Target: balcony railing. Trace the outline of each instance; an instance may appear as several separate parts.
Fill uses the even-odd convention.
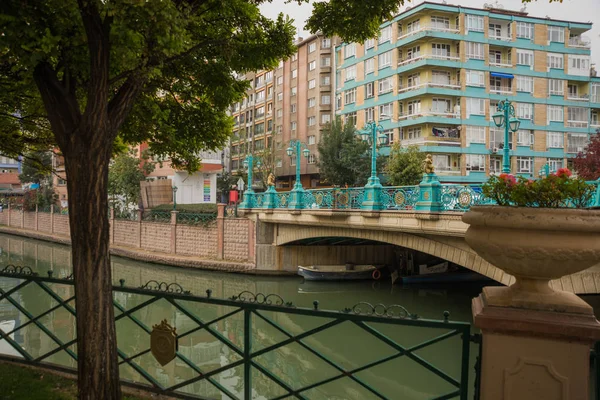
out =
[[[425,111],[411,112],[403,113],[397,118],[400,120],[406,119],[417,118],[427,116],[436,116],[450,118],[460,118],[460,115],[449,110],[444,111],[430,110],[429,111]]]
[[[414,35],[418,33],[427,31],[440,32],[455,33],[459,33],[460,31],[458,26],[453,24],[429,24],[420,27],[417,29],[406,32],[401,34],[398,38],[398,40]]]
[[[503,58],[499,59],[495,57],[490,57],[489,60],[489,65],[492,66],[503,67],[512,68],[513,64],[512,65],[512,60],[509,58]]]
[[[589,101],[589,95],[587,94],[571,94],[571,93],[567,95],[567,99],[569,100],[576,101]]]
[[[420,88],[434,87],[435,88],[455,89],[460,90],[461,88],[461,84],[459,81],[441,82],[437,82],[429,81],[427,82],[404,86],[400,85],[398,89],[398,93],[401,93],[412,90],[416,90]]]
[[[576,153],[583,152],[585,147],[586,146],[578,145],[568,144],[567,148],[567,152],[570,153]]]
[[[440,175],[461,175],[461,171],[460,166],[456,167],[446,166],[436,166],[435,172]]]
[[[452,53],[420,53],[403,59],[398,62],[398,66],[401,66],[416,62],[422,59],[432,59],[441,60],[456,61],[460,61],[460,54],[451,52]]]
[[[505,36],[501,34],[499,35],[490,33],[489,35],[489,39],[504,41],[512,41],[512,37],[509,36]]]
[[[588,37],[584,36],[577,36],[569,38],[569,46],[571,47],[586,48],[590,48],[591,46],[591,41]]]
[[[578,121],[568,120],[567,122],[567,126],[570,127],[580,128],[584,128],[588,127],[589,122],[587,121]]]
[[[461,142],[461,138],[442,137],[444,138],[434,137],[417,137],[419,138],[407,139],[401,140],[401,145],[404,146],[416,145],[423,146],[460,146]]]
[[[502,94],[512,94],[512,87],[510,86],[506,86],[500,85],[502,86],[492,85],[494,86],[490,86],[490,91],[491,93]]]

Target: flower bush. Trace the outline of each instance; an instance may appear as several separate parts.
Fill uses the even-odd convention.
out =
[[[492,199],[500,206],[537,207],[556,208],[562,207],[579,208],[587,207],[590,203],[596,188],[581,178],[573,178],[570,169],[562,168],[555,173],[536,180],[527,179],[521,176],[517,178],[509,174],[501,174],[497,176],[492,176],[482,188],[485,196]]]

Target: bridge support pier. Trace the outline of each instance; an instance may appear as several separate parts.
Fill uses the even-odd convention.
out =
[[[473,299],[472,307],[475,325],[483,330],[483,346],[481,360],[481,399],[489,400],[570,399],[589,399],[590,385],[590,349],[593,343],[600,338],[600,325],[595,318],[591,306],[583,313],[567,312],[555,310],[534,309],[503,307],[490,305],[486,298],[486,290],[494,288],[484,288],[484,292],[477,298]]]

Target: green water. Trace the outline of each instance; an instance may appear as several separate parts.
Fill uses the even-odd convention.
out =
[[[442,319],[444,310],[451,311],[450,320],[471,322],[471,299],[481,291],[481,285],[448,285],[432,287],[409,287],[393,286],[388,282],[333,283],[305,282],[300,277],[269,277],[219,273],[179,268],[139,262],[113,257],[112,269],[115,285],[123,278],[126,286],[138,287],[150,280],[178,283],[193,294],[203,296],[209,288],[213,297],[227,298],[246,290],[255,293],[274,293],[298,306],[311,307],[316,299],[321,309],[340,310],[362,301],[389,305],[399,304],[423,318]],[[429,399],[452,391],[450,384],[407,357],[401,357],[355,375],[392,399]],[[390,347],[349,322],[344,323],[307,338],[305,343],[345,368],[356,367],[394,353]],[[12,264],[29,266],[42,275],[52,269],[54,277],[64,277],[71,274],[69,247],[0,234],[0,265]],[[259,357],[257,361],[293,388],[300,388],[334,375],[335,369],[298,345],[293,343]],[[239,355],[223,344],[211,333],[203,329],[179,340],[179,352],[191,360],[205,373],[240,359]],[[461,355],[461,340],[456,336],[419,350],[415,353],[456,379],[460,377]],[[175,360],[163,367],[148,353],[134,360],[135,364],[147,371],[160,385],[171,386],[199,375],[180,360]],[[166,318],[182,334],[198,325],[164,299],[132,314],[149,328]],[[368,399],[377,397],[346,377],[303,393],[308,399]],[[129,357],[149,348],[149,335],[129,319],[117,321],[118,347]],[[418,327],[404,327],[376,324],[375,328],[408,348],[447,331]],[[58,347],[50,337],[31,323],[14,334],[14,339],[35,357]],[[15,293],[12,297],[34,315],[38,315],[58,303],[32,284]],[[75,333],[75,320],[66,310],[61,308],[42,318],[41,323],[63,341],[73,340]],[[294,335],[327,322],[319,318],[267,312],[268,317]],[[238,314],[212,325],[212,329],[227,338],[233,344],[243,350],[243,315]],[[283,335],[258,318],[254,318],[252,349],[258,350],[284,339]],[[287,392],[255,368],[253,382],[253,399],[274,398]],[[224,387],[238,398],[243,398],[243,366],[214,375],[214,382]],[[4,299],[0,304],[0,328],[6,331],[27,321],[26,317]],[[185,302],[187,307],[206,322],[233,310],[227,307]],[[212,383],[201,381],[182,388],[185,392],[210,398],[227,399]],[[116,293],[115,298],[126,310],[147,300],[148,296]],[[72,367],[76,362],[65,352],[61,350],[46,361]],[[138,382],[147,382],[131,366],[123,364],[120,377]],[[52,289],[65,300],[73,295],[73,287],[64,285],[52,285]],[[470,372],[469,388],[473,385],[473,368],[476,346],[471,345]],[[16,354],[5,341],[0,341],[0,353]],[[2,279],[0,285],[5,290],[15,285],[15,279]]]

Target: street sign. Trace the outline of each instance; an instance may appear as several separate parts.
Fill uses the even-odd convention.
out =
[[[245,184],[243,179],[240,177],[237,182],[237,184],[238,190],[243,191],[244,191]]]

